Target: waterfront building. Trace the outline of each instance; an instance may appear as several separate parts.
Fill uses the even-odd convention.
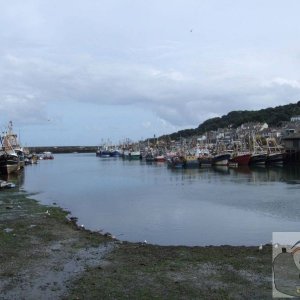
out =
[[[300,133],[292,133],[283,138],[283,142],[285,150],[287,163],[288,162],[300,162]]]

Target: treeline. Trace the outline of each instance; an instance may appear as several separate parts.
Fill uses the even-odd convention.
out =
[[[295,104],[290,104],[286,105],[278,106],[274,108],[269,108],[263,109],[256,111],[234,111],[230,112],[226,115],[219,117],[212,118],[207,120],[194,129],[187,129],[176,132],[169,135],[165,135],[159,138],[164,138],[177,139],[181,137],[186,138],[196,135],[201,135],[208,131],[216,130],[219,128],[225,128],[231,126],[232,128],[236,128],[244,123],[253,122],[259,122],[263,123],[266,122],[270,126],[281,126],[282,122],[289,121],[291,117],[296,115],[300,115],[300,101]]]

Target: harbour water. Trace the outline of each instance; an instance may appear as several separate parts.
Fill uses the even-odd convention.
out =
[[[149,163],[138,161],[99,158],[92,154],[56,154],[54,161],[42,161],[38,164],[26,167],[23,174],[18,175],[22,178],[20,183],[23,189],[30,193],[35,193],[32,197],[46,204],[56,204],[70,211],[72,215],[78,217],[78,223],[92,230],[100,230],[111,233],[121,240],[134,241],[147,241],[151,243],[163,245],[256,245],[270,242],[273,231],[300,231],[300,167],[244,168],[232,169],[228,167],[179,170],[168,169],[164,163]]]

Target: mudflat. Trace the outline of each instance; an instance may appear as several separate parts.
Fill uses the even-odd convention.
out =
[[[88,231],[76,223],[76,218],[70,218],[69,212],[63,210],[55,205],[49,206],[42,205],[23,192],[11,190],[0,193],[0,299],[154,299],[272,299],[272,263],[271,246],[266,244],[260,252],[258,247],[217,246],[197,247],[151,245],[144,243],[133,243],[118,241],[111,234]]]

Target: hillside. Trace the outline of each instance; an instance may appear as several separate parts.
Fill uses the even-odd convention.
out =
[[[195,129],[187,129],[176,132],[169,135],[165,135],[160,138],[167,138],[176,139],[180,137],[184,137],[186,138],[195,135],[199,135],[212,130],[216,130],[219,128],[224,128],[230,126],[234,128],[239,126],[244,123],[251,122],[265,122],[271,126],[280,126],[283,121],[289,121],[292,116],[296,115],[300,115],[300,101],[294,104],[290,104],[279,106],[272,108],[268,108],[255,111],[233,111],[221,117],[217,117],[206,120]]]

